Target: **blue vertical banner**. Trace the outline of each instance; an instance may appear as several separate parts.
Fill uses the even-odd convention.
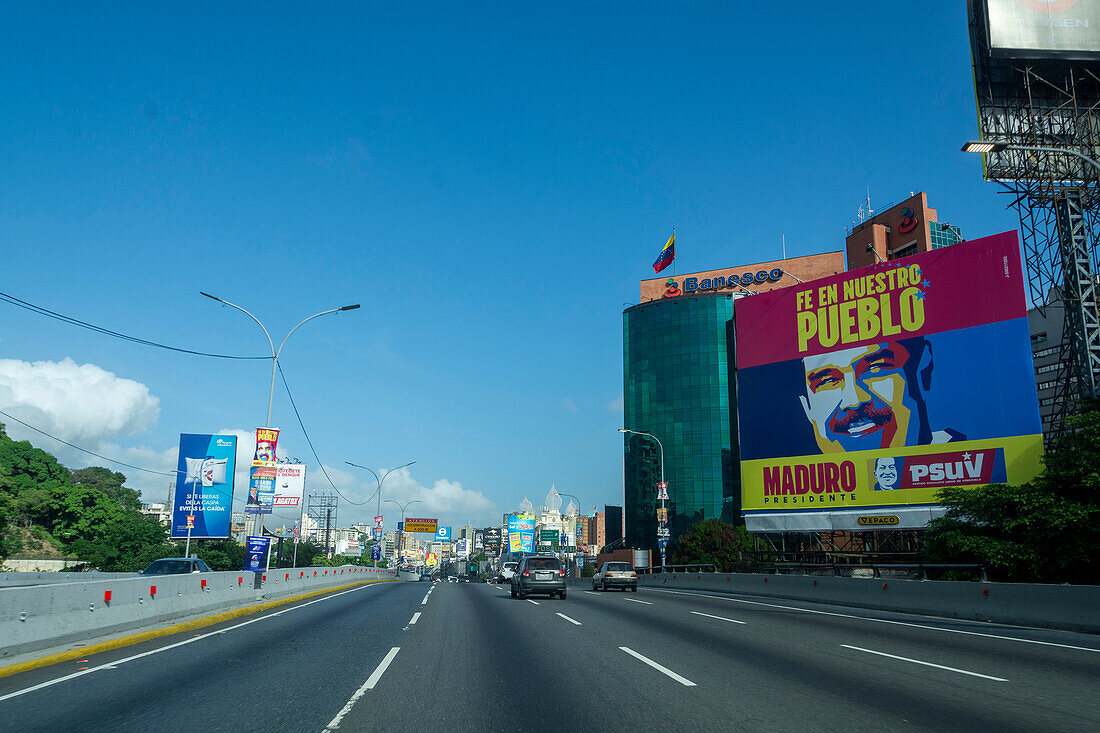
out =
[[[194,516],[191,538],[227,538],[230,532],[237,438],[233,435],[181,434],[171,524],[171,538],[184,538],[188,537],[188,516]]]
[[[371,561],[379,561],[381,558],[381,546],[378,544],[374,544],[371,548]]]
[[[248,571],[261,572],[265,570],[266,566],[266,556],[270,543],[270,538],[265,536],[248,536],[246,546],[247,550],[247,554],[243,570]]]

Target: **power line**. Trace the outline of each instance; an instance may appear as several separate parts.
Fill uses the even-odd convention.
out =
[[[167,472],[144,468],[106,457],[102,455],[68,442],[17,418],[0,409],[1,415],[30,429],[44,436],[82,452],[112,463],[144,472],[176,478],[178,474],[185,473],[182,471]],[[233,497],[231,493],[216,486],[203,487],[204,491],[212,490],[216,493],[229,497],[231,501],[242,505],[246,505],[246,500]],[[278,517],[288,521],[298,521],[293,518],[272,512],[270,516]]]
[[[333,489],[345,502],[357,506],[363,506],[370,502],[369,498],[362,502],[356,502],[349,499],[341,493],[327,473],[323,464],[316,451],[302,420],[287,381],[281,364],[276,362],[278,370],[299,425],[316,460],[318,465]]]
[[[273,356],[239,356],[204,352],[172,346],[132,336],[74,318],[33,304],[6,293],[0,292],[0,300],[32,312],[102,334],[134,343],[181,353],[216,358],[239,360],[260,360],[271,359]]]

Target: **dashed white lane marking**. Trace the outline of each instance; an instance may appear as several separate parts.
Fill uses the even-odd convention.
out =
[[[708,614],[695,611],[691,611],[692,614],[706,617],[743,625],[748,623],[743,621],[732,619],[715,615]]]
[[[528,602],[536,605],[540,605],[539,603],[533,600],[528,599],[524,599]]]
[[[430,591],[429,593],[425,595],[421,602],[421,605],[425,605],[428,601],[430,595]]]
[[[842,644],[841,647],[908,662],[967,675],[995,681],[1008,681],[1007,679],[983,674],[928,662],[904,657],[873,650]]]
[[[557,611],[556,615],[575,625],[582,625],[581,623]]]
[[[861,616],[836,612],[831,612],[749,600],[682,591],[652,588],[656,592],[694,596],[781,609],[798,611],[806,613],[853,619],[952,633],[1025,643],[1071,649],[1096,653],[1100,653],[1100,648],[1092,648],[1059,643],[1005,636],[1001,635],[966,630],[945,628],[915,623]]]
[[[625,598],[624,600],[631,602],[643,604],[648,605],[653,605],[653,603],[646,601],[629,598]]]
[[[696,686],[695,683],[670,670],[662,665],[640,654],[625,646],[621,646],[620,649],[625,652],[675,680],[685,686]]]
[[[257,622],[276,617],[289,612],[367,588],[380,587],[373,585],[367,585],[337,593],[300,604],[273,613],[248,620],[223,629],[203,634],[175,643],[81,671],[67,675],[4,695],[0,697],[0,702],[62,682],[102,670],[113,669],[122,664],[199,641],[208,637],[225,633]]]
[[[600,595],[599,593],[591,591],[581,591],[584,593],[592,595]]]
[[[421,612],[418,612],[414,613],[409,623],[409,625],[415,625],[420,617],[421,616]]]
[[[373,689],[396,655],[400,651],[400,647],[393,647],[364,683],[330,722],[322,732],[338,729],[341,721],[367,691]]]

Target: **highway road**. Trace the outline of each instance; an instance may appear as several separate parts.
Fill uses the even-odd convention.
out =
[[[384,583],[357,588],[215,626],[0,679],[0,728],[16,731],[104,730],[117,731],[340,731],[457,729],[486,731],[689,730],[926,730],[1071,731],[1100,730],[1100,638],[1091,635],[1026,629],[797,602],[686,591],[592,592],[585,586],[572,587],[567,600],[511,599],[506,586],[477,584]]]

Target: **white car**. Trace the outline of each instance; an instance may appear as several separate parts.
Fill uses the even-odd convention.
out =
[[[500,577],[502,582],[509,582],[514,575],[520,563],[514,561],[504,562],[500,571]]]

